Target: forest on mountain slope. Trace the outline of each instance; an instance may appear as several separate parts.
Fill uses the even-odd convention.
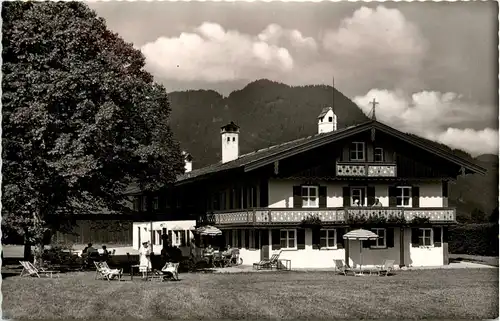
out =
[[[331,86],[323,85],[314,85],[295,87],[272,81],[262,79],[253,82],[225,97],[212,90],[192,90],[168,93],[172,109],[170,123],[176,138],[181,144],[182,148],[193,156],[193,168],[198,168],[218,162],[221,158],[220,127],[232,120],[242,128],[240,135],[240,154],[246,153],[317,133],[317,116],[324,107],[331,106],[333,96],[335,111],[338,117],[338,129],[366,121],[368,118],[355,103],[338,91],[333,92]],[[494,155],[482,155],[474,159],[464,151],[452,149],[445,145],[420,138],[430,144],[441,147],[482,166],[488,170],[486,175],[470,175],[458,178],[456,182],[450,183],[450,206],[457,206],[457,215],[460,221],[477,222],[487,221],[494,211],[498,212],[498,157]]]

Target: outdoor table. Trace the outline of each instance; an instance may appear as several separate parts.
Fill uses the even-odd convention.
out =
[[[278,260],[277,269],[291,270],[291,260],[289,259],[280,259]]]
[[[134,264],[136,265],[131,265],[130,268],[130,272],[131,280],[133,280],[134,273],[134,269],[137,268],[139,268],[140,265],[138,264]]]

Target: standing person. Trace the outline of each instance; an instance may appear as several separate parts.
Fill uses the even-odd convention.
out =
[[[143,242],[142,245],[141,249],[139,251],[139,271],[143,273],[143,277],[144,279],[147,275],[148,269],[149,271],[151,267],[150,254],[151,254],[150,250],[148,246],[148,242]]]

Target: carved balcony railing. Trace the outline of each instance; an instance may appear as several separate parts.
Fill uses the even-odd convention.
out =
[[[336,164],[336,176],[353,177],[397,177],[397,168],[396,164],[392,163],[363,163],[344,162]]]
[[[316,208],[308,209],[286,208],[257,208],[255,209],[222,211],[211,213],[207,215],[215,225],[257,225],[280,224],[295,224],[300,222],[309,215],[315,215],[319,217],[323,223],[334,223],[345,222],[345,212],[343,208]]]
[[[237,225],[240,226],[256,226],[298,224],[305,218],[310,215],[318,216],[323,223],[329,224],[342,223],[347,224],[361,217],[368,218],[376,216],[385,218],[389,222],[405,222],[410,223],[415,217],[424,218],[428,218],[431,223],[452,223],[456,222],[456,210],[453,208],[406,208],[384,207],[343,207],[341,208],[324,208],[308,209],[304,208],[300,209],[296,208],[262,208],[219,211],[206,214],[205,223],[221,226]]]
[[[345,208],[347,217],[350,219],[354,219],[356,217],[363,217],[368,218],[377,216],[385,218],[389,221],[394,220],[401,222],[410,222],[415,218],[428,218],[430,222],[456,222],[456,208],[413,208],[391,207],[349,207]]]

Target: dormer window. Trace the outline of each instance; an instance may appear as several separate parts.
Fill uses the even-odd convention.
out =
[[[364,161],[365,159],[365,143],[363,142],[353,142],[352,144],[351,142],[350,153],[350,160],[353,161]]]

